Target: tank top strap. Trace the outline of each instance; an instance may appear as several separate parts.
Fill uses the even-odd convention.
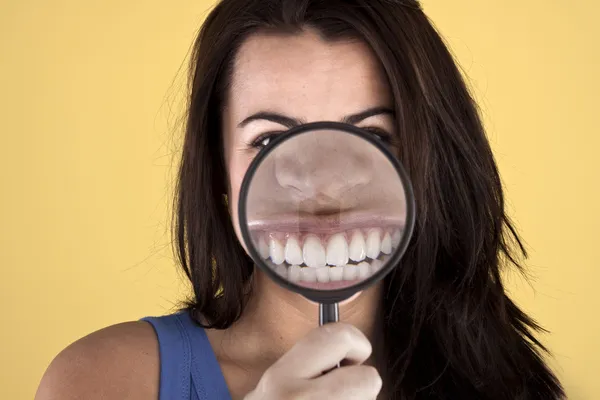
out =
[[[183,330],[182,324],[176,315],[169,315],[158,317],[148,317],[141,319],[152,325],[157,336],[159,346],[160,366],[159,399],[174,399],[189,400],[191,397],[191,350],[189,340],[182,334]]]
[[[231,400],[230,394],[220,366],[204,329],[193,320],[189,312],[182,312],[177,315],[191,343],[191,373],[193,382],[198,390],[200,400],[206,399]]]
[[[147,317],[141,319],[150,323],[156,332],[159,344],[160,360],[160,378],[159,399],[204,400],[232,400],[218,362],[203,328],[195,323],[187,310],[174,314],[158,317]]]

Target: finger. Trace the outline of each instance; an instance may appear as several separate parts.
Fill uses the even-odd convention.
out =
[[[381,390],[382,386],[382,380],[377,370],[373,366],[355,365],[336,369],[327,374],[310,381],[316,391],[315,398],[326,398],[355,400],[375,399]]]
[[[332,368],[344,359],[353,364],[360,364],[367,360],[372,351],[372,346],[364,334],[352,325],[344,323],[331,323],[315,329],[299,342],[273,365],[273,369],[283,376],[306,379],[315,377]]]

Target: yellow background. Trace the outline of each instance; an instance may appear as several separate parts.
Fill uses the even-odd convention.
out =
[[[99,2],[70,0],[0,0],[0,321],[0,399],[30,399],[50,359],[69,343],[101,326],[168,311],[186,291],[176,272],[170,250],[167,221],[186,69],[180,70],[194,36],[212,1],[103,0]],[[553,333],[543,338],[555,354],[554,365],[573,399],[598,399],[600,395],[599,363],[600,309],[598,258],[600,214],[600,177],[598,112],[600,28],[597,19],[600,3],[592,0],[425,0],[424,7],[450,43],[470,81],[480,104],[506,185],[510,210],[530,248],[530,283],[511,273],[509,286],[520,304]]]

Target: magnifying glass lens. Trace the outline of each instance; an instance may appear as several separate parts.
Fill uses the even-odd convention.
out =
[[[317,126],[292,132],[263,150],[252,163],[242,186],[240,209],[240,222],[246,244],[256,264],[279,283],[316,301],[350,296],[359,290],[381,278],[398,262],[412,231],[413,215],[412,192],[407,178],[399,163],[381,140],[364,131],[339,124]]]

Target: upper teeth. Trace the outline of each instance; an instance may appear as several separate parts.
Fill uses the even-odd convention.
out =
[[[386,232],[381,242],[381,252],[388,255],[391,254],[392,248],[392,240],[390,234]]]
[[[298,236],[288,235],[287,239],[273,235],[269,237],[260,236],[258,246],[261,257],[265,259],[270,258],[274,264],[279,265],[285,261],[288,265],[304,265],[309,267],[318,268],[328,266],[346,266],[350,259],[357,264],[367,258],[376,259],[382,254],[389,255],[400,242],[401,232],[397,229],[391,232],[376,228],[363,231],[357,229],[351,232],[335,234],[323,241],[317,235],[307,235],[302,242]],[[319,278],[318,274],[315,279]]]
[[[315,236],[308,236],[304,242],[303,253],[303,259],[306,266],[317,268],[322,267],[326,265],[326,253],[323,247],[319,238]],[[287,263],[293,264],[290,259]]]
[[[349,251],[347,242],[343,234],[336,234],[331,237],[328,242],[326,254],[326,262],[328,265],[341,266],[348,264],[349,254],[348,256]]]
[[[352,261],[359,262],[365,259],[366,255],[366,245],[363,234],[357,230],[352,234],[352,238],[350,244],[350,254],[349,256]]]
[[[378,256],[381,250],[380,230],[376,229],[372,229],[369,233],[367,237],[366,244],[366,254],[368,258],[374,259]]]
[[[278,265],[283,263],[285,259],[284,254],[284,250],[283,248],[277,239],[273,238],[271,238],[269,248],[269,252],[271,259],[274,263]]]
[[[299,265],[303,263],[303,259],[302,250],[296,238],[292,237],[289,237],[286,244],[285,249],[285,258],[287,263],[292,265],[296,264]]]

